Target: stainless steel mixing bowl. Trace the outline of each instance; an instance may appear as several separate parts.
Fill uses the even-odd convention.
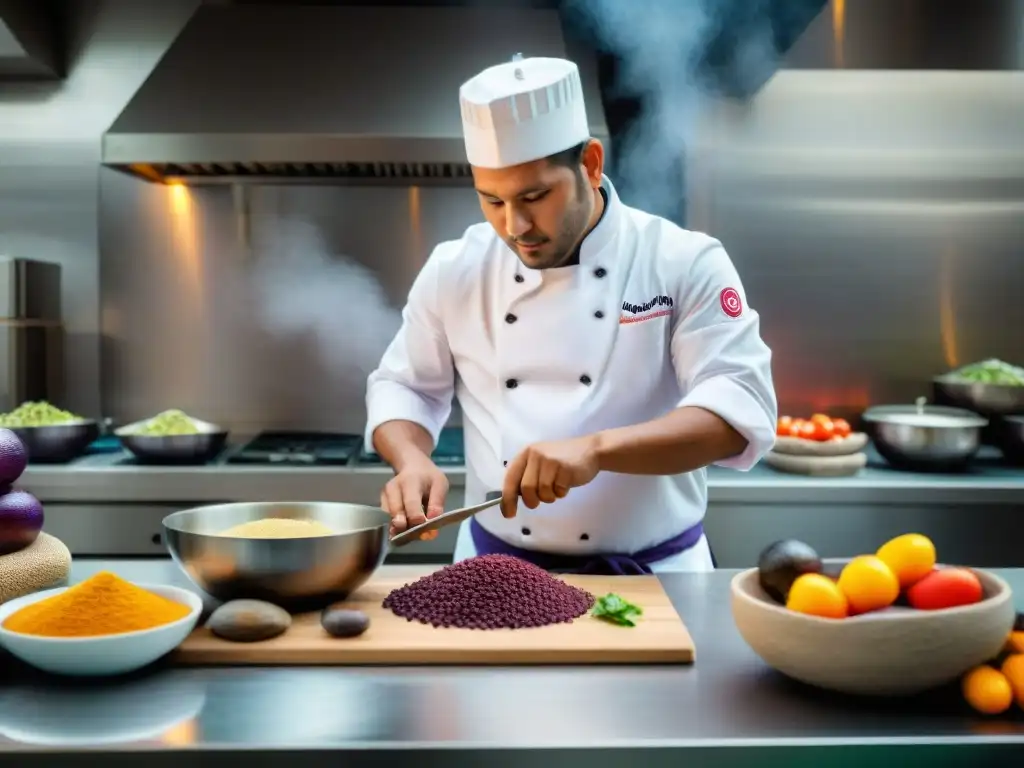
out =
[[[148,424],[150,420],[144,420],[118,428],[114,433],[125,448],[134,455],[140,463],[194,465],[207,463],[217,457],[223,449],[227,441],[228,431],[216,425],[192,418],[199,431],[193,434],[159,436],[139,434],[139,430]]]
[[[100,426],[95,420],[79,420],[61,424],[27,427],[10,427],[26,447],[30,463],[66,463],[84,454],[86,450],[100,435]]]
[[[982,430],[988,423],[987,419],[967,410],[940,406],[893,405],[869,408],[862,416],[867,431],[879,453],[893,466],[914,471],[963,471],[982,445]],[[933,425],[900,423],[900,417],[919,415],[935,417]]]
[[[987,416],[999,416],[1015,414],[1024,414],[1024,387],[1017,386],[964,381],[948,375],[936,376],[932,381],[934,398],[937,402],[963,408]]]
[[[266,600],[294,612],[317,609],[344,599],[368,580],[383,562],[388,550],[390,518],[382,509],[354,504],[318,502],[266,502],[262,503],[234,503],[199,507],[173,513],[163,520],[165,543],[173,559],[199,588],[220,601],[245,598]],[[236,525],[271,517],[317,521],[339,532],[330,536],[284,539],[250,539],[218,535]]]

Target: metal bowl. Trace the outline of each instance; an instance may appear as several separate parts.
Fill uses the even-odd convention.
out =
[[[962,471],[976,455],[982,443],[982,430],[988,423],[987,419],[968,410],[939,406],[880,406],[868,409],[862,416],[866,429],[879,453],[893,466],[914,471]],[[922,416],[933,418],[933,423],[907,423],[903,421],[908,417]]]
[[[55,425],[10,428],[19,438],[25,446],[31,463],[66,463],[84,454],[89,445],[100,436],[100,426],[95,420],[78,420]]]
[[[1010,462],[1014,464],[1024,465],[1024,416],[1007,416],[1002,419],[999,425],[999,446],[1005,458]]]
[[[264,502],[260,503],[234,503],[199,507],[173,513],[163,520],[164,540],[173,559],[199,588],[221,601],[246,598],[265,600],[292,611],[315,610],[344,599],[368,580],[383,562],[388,550],[390,516],[380,509],[363,505],[321,502]],[[224,536],[219,533],[237,525],[270,517],[317,521],[337,531],[338,535],[306,538],[278,539],[248,539]]]
[[[196,419],[191,419],[198,429],[198,433],[192,434],[161,436],[138,434],[139,430],[147,425],[151,420],[147,419],[120,427],[114,431],[122,445],[142,463],[194,465],[207,463],[217,457],[224,448],[229,432],[219,426]]]
[[[947,374],[933,378],[932,382],[934,399],[938,402],[965,409],[987,416],[999,416],[1015,414],[1024,414],[1024,387],[1020,386],[992,384],[963,381]]]

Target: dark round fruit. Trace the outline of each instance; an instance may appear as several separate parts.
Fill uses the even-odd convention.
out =
[[[19,479],[27,466],[28,456],[25,446],[14,431],[4,428],[0,428],[0,484],[9,485]]]
[[[328,607],[321,613],[321,625],[326,632],[334,637],[343,638],[355,637],[362,634],[368,629],[370,621],[368,616],[361,611],[348,609]]]
[[[801,575],[807,573],[821,573],[823,569],[822,561],[814,549],[806,543],[796,540],[781,540],[773,543],[763,550],[758,559],[759,581],[761,586],[772,598],[780,603],[785,604],[790,589],[794,581]]]
[[[11,490],[0,496],[0,556],[22,550],[34,543],[43,527],[44,515],[41,503],[32,495],[24,491]]]

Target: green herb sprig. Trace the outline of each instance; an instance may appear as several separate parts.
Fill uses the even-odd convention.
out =
[[[641,607],[629,602],[617,594],[611,593],[597,599],[594,606],[591,610],[591,616],[620,626],[631,627],[636,627],[635,619],[643,615],[643,611]]]

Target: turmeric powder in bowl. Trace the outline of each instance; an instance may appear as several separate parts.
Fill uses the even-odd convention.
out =
[[[92,637],[148,630],[183,619],[192,612],[190,606],[173,601],[136,586],[109,572],[100,572],[88,579],[56,595],[28,605],[9,616],[3,623],[3,628],[12,632],[43,637]]]

